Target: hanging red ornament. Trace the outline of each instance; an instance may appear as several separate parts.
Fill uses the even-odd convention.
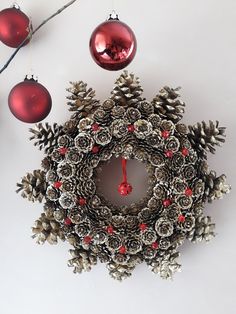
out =
[[[124,158],[122,158],[122,169],[123,177],[123,181],[118,187],[118,192],[123,196],[127,196],[131,193],[133,189],[131,185],[127,181],[127,169],[126,171],[127,160]]]
[[[94,31],[91,36],[90,41],[90,51],[93,58],[96,63],[103,68],[107,70],[113,71],[120,70],[124,68],[133,60],[136,53],[137,48],[137,44],[135,36],[133,32],[129,26],[119,20],[117,15],[114,17],[112,13],[109,19],[98,26]]]
[[[30,31],[30,21],[26,14],[21,11],[18,7],[14,6],[12,8],[8,8],[1,11],[0,12],[0,41],[1,41],[6,45],[13,48],[17,48],[27,37]],[[28,41],[24,44],[26,44],[30,41]]]
[[[49,113],[51,109],[52,104],[52,100],[50,95],[48,91],[44,86],[37,82],[33,77],[29,79],[26,77],[24,81],[16,85],[11,91],[9,95],[8,100],[9,107],[13,115],[18,119],[24,122],[31,123],[36,123],[46,118]]]

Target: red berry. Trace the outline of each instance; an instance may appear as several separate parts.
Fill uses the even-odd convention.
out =
[[[165,130],[161,132],[161,136],[165,139],[166,139],[170,136],[170,132],[166,130]]]
[[[107,229],[106,229],[108,234],[113,234],[114,230],[112,226],[108,226]]]
[[[91,127],[94,132],[98,131],[100,128],[99,124],[95,123],[91,126]]]
[[[173,157],[173,151],[169,150],[165,152],[166,157],[171,158]]]
[[[128,131],[130,132],[134,132],[135,130],[135,129],[134,125],[130,124],[129,126],[128,124]]]
[[[192,189],[188,188],[186,188],[185,193],[186,196],[192,196],[193,192]]]
[[[87,201],[85,200],[87,199],[81,198],[78,199],[78,203],[81,207],[82,206],[86,205]]]
[[[99,148],[98,146],[93,146],[92,151],[92,153],[96,154],[97,153],[98,153],[100,149]]]
[[[58,181],[56,182],[54,182],[54,188],[58,189],[62,186],[62,182]]]
[[[152,249],[158,249],[158,245],[159,246],[157,242],[153,242],[152,245]]]
[[[69,148],[63,147],[61,148],[59,148],[59,152],[61,155],[65,155],[67,153],[68,149]]]
[[[93,239],[89,236],[85,236],[83,240],[85,244],[90,244],[92,240]]]
[[[170,206],[171,204],[171,200],[169,199],[164,199],[163,202],[163,206],[166,207]]]
[[[65,217],[64,224],[68,226],[72,224],[72,222],[70,218],[68,216],[66,219]]]
[[[119,251],[121,254],[125,254],[127,250],[125,246],[121,246],[119,249]]]
[[[187,156],[189,155],[189,150],[188,149],[184,147],[182,150],[182,155],[186,157]]]
[[[183,222],[184,222],[186,218],[184,217],[186,216],[181,215],[178,217],[178,221],[182,223]]]
[[[139,227],[141,231],[145,231],[147,228],[147,224],[143,223],[142,222],[139,226]]]

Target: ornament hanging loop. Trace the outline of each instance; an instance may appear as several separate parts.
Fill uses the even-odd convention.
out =
[[[119,19],[118,15],[115,10],[112,10],[111,14],[109,16],[108,20],[115,20],[119,21]]]

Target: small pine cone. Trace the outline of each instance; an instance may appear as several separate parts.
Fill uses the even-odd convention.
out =
[[[214,236],[215,238],[214,228],[215,230],[215,224],[211,222],[211,217],[209,216],[199,216],[195,221],[195,225],[194,229],[191,230],[187,236],[187,237],[192,243],[200,242],[203,240],[207,241],[206,242],[210,241]]]
[[[153,100],[152,103],[155,109],[155,113],[159,114],[160,118],[171,120],[175,123],[182,119],[182,118],[184,111],[185,104],[177,98],[180,96],[178,92],[180,88],[175,89],[165,86],[160,91]]]
[[[138,104],[138,108],[141,113],[143,118],[146,118],[151,115],[154,114],[154,109],[153,104],[150,103],[146,101],[143,101]]]
[[[39,150],[43,150],[47,154],[51,153],[54,149],[56,147],[59,136],[63,133],[62,129],[63,127],[55,123],[51,126],[47,123],[44,125],[41,123],[35,125],[35,129],[31,128],[30,127],[30,131],[33,135],[29,139],[34,141],[34,146],[38,146]]]
[[[21,183],[17,183],[18,188],[16,192],[18,193],[21,192],[21,196],[28,199],[28,200],[33,202],[37,201],[42,202],[42,201],[45,196],[47,187],[45,175],[45,172],[40,170],[34,170],[33,173],[29,173],[24,177],[22,178]]]
[[[84,250],[82,249],[74,249],[76,250],[71,250],[69,251],[73,258],[68,261],[68,266],[74,268],[73,272],[76,273],[81,273],[84,271],[88,272],[89,271],[91,270],[92,266],[97,264],[97,256],[93,252]]]
[[[123,106],[127,107],[133,105],[131,106],[136,106],[139,102],[143,100],[141,96],[143,91],[142,87],[140,86],[140,82],[138,78],[135,77],[132,73],[130,74],[126,71],[125,70],[117,80],[116,80],[114,89],[113,89],[111,98],[117,103]]]
[[[215,152],[215,147],[213,146],[217,145],[219,146],[225,141],[224,136],[225,138],[225,127],[220,127],[218,122],[217,120],[215,124],[213,121],[209,121],[209,125],[204,121],[191,126],[189,126],[189,133],[188,135],[189,139],[194,147],[204,156],[205,156],[208,151],[212,153],[213,155]]]
[[[99,108],[94,112],[93,117],[94,121],[100,125],[109,125],[111,121],[111,117],[109,112],[104,110],[100,108]]]
[[[72,86],[66,90],[72,94],[66,98],[69,99],[68,105],[70,106],[69,111],[73,111],[77,113],[73,116],[78,118],[85,117],[92,114],[99,106],[99,102],[95,99],[94,100],[95,95],[95,91],[91,88],[87,88],[87,84],[81,81],[77,82],[69,82]]]
[[[207,201],[211,203],[214,200],[223,198],[224,194],[229,193],[231,187],[227,184],[226,183],[226,176],[223,174],[220,176],[218,178],[215,171],[209,171],[211,172],[207,175],[206,175],[204,179],[205,183],[205,189],[203,199],[204,201],[209,200]]]
[[[43,244],[47,241],[50,244],[57,244],[59,237],[63,242],[65,239],[65,235],[63,230],[61,227],[60,223],[57,222],[54,218],[55,217],[49,217],[44,213],[42,213],[40,219],[36,220],[35,225],[32,229],[33,234],[33,238],[36,238],[38,244]]]
[[[174,251],[169,250],[171,251],[169,252],[163,256],[157,256],[147,263],[155,274],[159,274],[162,279],[172,279],[174,273],[181,270],[181,265],[175,260],[179,257],[180,253],[176,251]]]
[[[114,279],[120,281],[121,281],[131,276],[133,269],[134,271],[135,266],[124,265],[118,264],[112,261],[107,264],[107,267],[109,271],[109,275]]]

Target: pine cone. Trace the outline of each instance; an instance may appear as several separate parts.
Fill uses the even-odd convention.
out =
[[[107,264],[107,267],[109,271],[109,275],[114,279],[121,281],[131,276],[132,274],[133,269],[134,271],[135,266],[123,265],[118,264],[112,261]]]
[[[28,199],[28,200],[33,202],[37,201],[42,202],[43,199],[46,193],[47,184],[46,183],[45,172],[40,170],[34,170],[33,173],[29,173],[24,177],[22,178],[21,183],[17,183],[18,188],[16,192],[18,193],[21,192],[21,196]]]
[[[99,101],[95,99],[94,100],[95,95],[95,91],[91,88],[87,88],[87,84],[81,81],[77,82],[69,82],[72,86],[66,90],[72,94],[66,98],[69,99],[68,105],[70,106],[69,111],[74,111],[77,118],[85,117],[94,112],[97,107],[98,109],[99,105]]]
[[[167,86],[164,86],[160,91],[153,100],[152,103],[154,105],[155,113],[159,114],[160,118],[171,120],[175,123],[182,119],[182,118],[184,111],[185,104],[177,98],[180,96],[178,92],[180,88],[176,88],[174,89]]]
[[[211,172],[207,175],[206,175],[204,179],[205,183],[205,189],[203,199],[204,201],[209,200],[207,201],[211,203],[214,200],[223,198],[223,195],[230,192],[230,185],[226,184],[226,176],[223,174],[220,176],[218,178],[215,171],[209,171]]]
[[[44,213],[42,213],[40,218],[39,219],[35,221],[35,225],[32,229],[33,234],[34,232],[33,238],[36,238],[38,244],[43,244],[47,241],[50,244],[57,244],[58,240],[58,236],[64,242],[65,238],[64,232],[61,227],[59,223],[55,220],[53,216],[48,216]]]
[[[81,249],[74,249],[76,250],[71,250],[69,251],[73,258],[68,261],[68,266],[70,267],[74,267],[73,273],[81,273],[84,271],[90,271],[92,267],[92,266],[97,264],[97,259],[96,254],[92,253],[92,252]]]
[[[111,98],[120,105],[125,107],[133,105],[134,107],[138,103],[144,99],[141,97],[143,90],[140,84],[139,78],[135,77],[132,73],[130,74],[126,71],[125,70],[117,80],[116,80],[114,89],[113,89]]]
[[[30,140],[34,140],[34,146],[38,146],[39,150],[43,150],[47,154],[51,153],[57,144],[58,137],[62,134],[62,126],[59,125],[55,123],[51,126],[47,123],[46,122],[44,126],[42,123],[38,123],[40,124],[36,124],[35,129],[31,128],[30,127],[30,131],[33,135],[30,138]]]
[[[187,237],[192,243],[200,242],[203,240],[207,241],[206,242],[210,241],[214,236],[215,238],[214,228],[215,230],[215,224],[211,222],[211,217],[209,216],[200,216],[196,219],[194,228],[187,236]]]
[[[189,133],[188,135],[189,139],[194,147],[204,156],[205,156],[207,151],[211,152],[213,155],[215,152],[215,147],[213,146],[217,145],[220,146],[221,143],[225,142],[225,127],[220,127],[218,121],[214,122],[210,120],[209,125],[204,121],[203,121],[192,126],[189,126]]]
[[[180,253],[176,251],[171,251],[171,249],[169,253],[164,255],[165,256],[157,256],[149,262],[148,261],[148,265],[152,268],[151,269],[155,274],[159,274],[162,279],[172,279],[174,273],[181,270],[181,265],[175,260],[179,257]]]

